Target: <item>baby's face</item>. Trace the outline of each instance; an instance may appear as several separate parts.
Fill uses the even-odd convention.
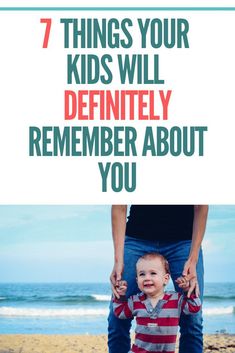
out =
[[[169,274],[166,274],[164,267],[160,259],[156,258],[154,259],[149,260],[141,259],[137,264],[137,282],[139,289],[147,295],[150,296],[154,296],[159,294],[163,292],[164,288],[164,286],[168,283],[169,279]]]

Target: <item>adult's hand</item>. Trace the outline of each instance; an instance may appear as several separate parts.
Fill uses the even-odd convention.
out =
[[[190,297],[194,290],[197,297],[200,295],[199,287],[197,279],[197,275],[196,268],[197,261],[189,258],[185,263],[182,275],[188,280],[190,285],[189,288],[187,296]]]
[[[187,295],[187,297],[191,297],[190,296],[193,292],[194,290],[195,292],[196,297],[199,297],[200,293],[199,287],[197,279],[197,277],[192,278],[189,282],[190,284],[190,285]]]
[[[122,276],[123,268],[123,262],[117,262],[119,263],[115,263],[112,271],[110,277],[111,287],[112,291],[115,296],[115,297],[119,299],[120,297],[116,289],[117,282],[121,280]]]

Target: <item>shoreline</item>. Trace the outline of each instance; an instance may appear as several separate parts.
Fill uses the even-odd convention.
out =
[[[0,334],[0,353],[67,353],[107,353],[107,335],[78,335],[74,334],[68,335],[57,335],[35,334]],[[204,353],[216,352],[223,353],[235,353],[235,334],[204,334]],[[178,341],[177,344],[176,353],[178,352]]]

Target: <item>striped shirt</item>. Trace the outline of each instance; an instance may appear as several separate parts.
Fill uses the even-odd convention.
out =
[[[195,314],[200,310],[201,306],[200,299],[193,295],[188,298],[182,294],[174,292],[165,292],[163,299],[162,298],[153,309],[151,302],[144,293],[140,293],[129,298],[113,299],[113,306],[115,315],[121,319],[126,319],[136,317],[135,341],[130,352],[139,353],[157,353],[161,352],[168,353],[174,353],[180,315],[183,311],[186,314]]]

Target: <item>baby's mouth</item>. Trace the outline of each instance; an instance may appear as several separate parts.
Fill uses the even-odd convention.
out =
[[[151,283],[147,283],[143,285],[145,286],[143,287],[149,288],[153,286],[153,284]]]

